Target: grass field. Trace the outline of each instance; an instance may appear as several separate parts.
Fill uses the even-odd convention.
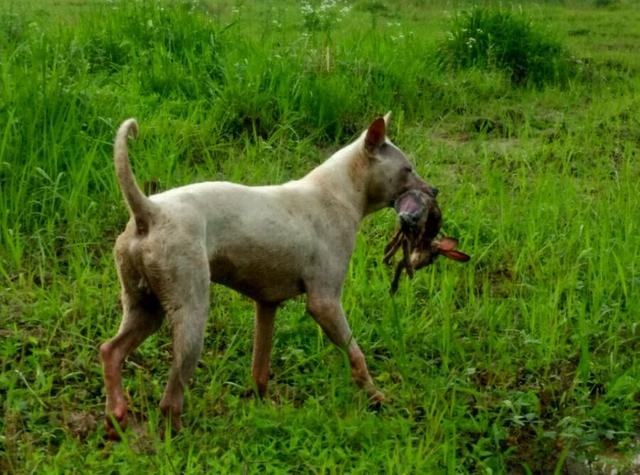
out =
[[[500,68],[440,68],[438,56],[456,14],[471,3],[361,0],[347,3],[237,0],[156,2],[149,0],[4,0],[0,6],[0,430],[0,473],[589,473],[634,473],[640,446],[640,326],[640,11],[633,0],[522,3],[517,5],[546,37],[555,38],[569,51],[571,72],[564,81],[518,85]],[[134,115],[141,125],[141,138],[130,145],[134,171],[147,190],[161,190],[196,181],[223,179],[251,184],[279,183],[303,175],[387,110],[395,113],[390,137],[410,155],[421,175],[439,188],[447,233],[461,238],[460,248],[473,256],[466,266],[442,260],[403,283],[394,299],[388,294],[392,271],[382,264],[382,251],[395,226],[395,214],[387,209],[364,221],[345,286],[343,304],[376,382],[392,400],[380,411],[369,410],[365,396],[351,381],[347,362],[305,313],[303,299],[285,303],[276,322],[269,401],[249,397],[253,303],[223,287],[215,287],[202,359],[186,399],[184,429],[172,439],[158,436],[164,426],[157,408],[172,355],[168,327],[149,339],[125,364],[125,382],[134,421],[121,443],[105,442],[102,423],[104,396],[97,346],[115,333],[120,320],[119,289],[110,249],[128,217],[113,172],[111,141],[119,122]]]

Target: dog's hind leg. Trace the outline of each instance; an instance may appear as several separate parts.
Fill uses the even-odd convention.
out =
[[[188,384],[194,372],[203,347],[204,331],[209,309],[209,286],[210,280],[208,264],[204,255],[200,263],[192,260],[189,264],[172,270],[171,287],[165,288],[159,293],[172,330],[173,358],[168,380],[160,406],[161,411],[171,422],[172,428],[177,431],[181,426],[180,417],[182,413],[184,397],[184,389]]]
[[[119,262],[118,268],[121,279],[122,287],[121,297],[123,308],[123,318],[118,332],[115,337],[101,345],[100,354],[102,362],[107,399],[105,425],[108,439],[119,439],[115,424],[123,431],[127,423],[127,404],[123,390],[121,373],[122,365],[126,357],[148,337],[160,327],[163,319],[163,311],[157,298],[147,290],[139,288],[140,276],[128,268],[127,261]]]
[[[259,396],[264,397],[267,392],[269,373],[274,321],[277,308],[277,304],[256,302],[256,310],[254,332],[254,340],[252,364],[252,374]]]

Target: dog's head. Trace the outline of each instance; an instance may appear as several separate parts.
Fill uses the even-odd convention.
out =
[[[424,181],[417,173],[414,166],[407,158],[404,153],[389,140],[386,135],[390,119],[390,112],[383,117],[375,118],[362,137],[363,152],[368,162],[368,173],[366,185],[367,189],[367,212],[372,212],[387,206],[393,206],[397,197],[410,190],[419,190],[435,198],[438,190]]]

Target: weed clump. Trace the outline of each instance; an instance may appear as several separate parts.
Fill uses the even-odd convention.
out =
[[[524,14],[507,11],[476,7],[471,10],[459,13],[454,18],[446,40],[439,45],[437,53],[440,66],[446,69],[456,69],[476,67],[482,69],[496,69],[506,71],[512,82],[517,85],[532,84],[539,87],[545,84],[566,83],[570,72],[569,54],[565,47],[541,28],[534,25]]]

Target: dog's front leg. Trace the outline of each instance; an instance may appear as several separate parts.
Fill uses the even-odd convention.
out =
[[[310,295],[306,306],[309,312],[321,327],[332,342],[341,349],[347,352],[351,367],[352,376],[358,385],[366,391],[373,403],[381,403],[384,399],[384,394],[376,388],[370,375],[367,367],[364,355],[353,337],[339,299],[332,297],[321,297]]]
[[[273,328],[275,316],[277,309],[277,304],[256,302],[256,310],[254,330],[254,340],[252,366],[252,375],[260,397],[265,397],[267,392],[270,364],[270,355],[272,346]]]

